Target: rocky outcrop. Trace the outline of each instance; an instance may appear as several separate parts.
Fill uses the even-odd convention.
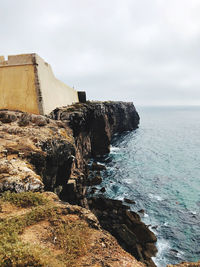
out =
[[[18,192],[25,191],[35,191],[50,190],[55,192],[63,199],[75,204],[77,203],[87,207],[87,202],[85,198],[86,187],[85,187],[88,170],[88,162],[90,157],[104,154],[109,152],[110,141],[113,134],[128,130],[135,129],[139,122],[139,117],[132,103],[112,102],[93,102],[86,104],[78,104],[54,110],[48,118],[44,116],[25,113],[24,112],[3,110],[0,111],[0,155],[1,159],[0,170],[0,191],[10,190]]]
[[[48,117],[30,114],[17,111],[10,111],[4,110],[0,111],[0,155],[1,159],[0,170],[0,192],[8,190],[13,192],[34,191],[41,191],[46,190],[56,192],[62,200],[66,201],[73,204],[78,204],[84,207],[88,207],[88,202],[86,198],[87,185],[95,184],[94,180],[101,182],[101,178],[99,172],[106,167],[94,162],[90,168],[98,174],[93,180],[88,182],[87,178],[89,171],[88,163],[91,157],[95,158],[103,155],[109,152],[111,139],[114,134],[135,129],[138,127],[139,117],[132,103],[112,102],[91,102],[86,104],[76,104],[54,110]],[[156,249],[154,245],[156,238],[152,232],[140,221],[139,215],[130,211],[125,205],[118,201],[92,198],[89,202],[90,209],[95,213],[99,220],[102,227],[114,235],[117,239],[124,249],[149,266],[154,266],[151,257],[156,254]]]
[[[82,153],[86,157],[90,156],[94,157],[108,153],[109,153],[110,143],[112,136],[117,133],[121,133],[125,131],[129,131],[137,128],[139,123],[139,116],[133,104],[132,103],[116,102],[89,102],[86,104],[76,104],[68,107],[60,108],[55,109],[51,114],[50,117],[55,120],[60,120],[66,123],[73,130],[73,134],[76,142],[76,146]]]
[[[71,129],[60,122],[54,121],[43,116],[14,111],[2,110],[4,111],[0,111],[0,159],[0,192],[8,190],[15,192],[30,191],[38,191],[49,190],[54,191],[60,194],[63,190],[69,179],[75,156],[75,145]]]
[[[65,107],[55,109],[50,115],[49,117],[54,120],[60,120],[68,127],[72,129],[75,142],[76,153],[75,166],[74,164],[73,174],[67,186],[65,194],[63,196],[67,195],[71,196],[68,200],[72,203],[78,203],[83,206],[87,207],[87,202],[85,198],[86,189],[85,185],[88,185],[87,181],[82,176],[88,177],[88,162],[91,157],[93,158],[104,155],[110,151],[110,144],[112,136],[115,134],[136,129],[139,123],[139,116],[133,104],[134,103],[114,102],[87,102],[87,104],[80,103]],[[101,179],[97,177],[99,181]]]
[[[157,240],[156,236],[149,229],[141,220],[139,215],[134,212],[129,210],[129,206],[123,205],[122,201],[118,200],[114,200],[110,199],[93,197],[88,200],[89,206],[92,211],[97,217],[102,227],[108,231],[114,236],[116,237],[120,245],[127,251],[133,255],[138,260],[145,263],[147,267],[148,266],[154,267],[155,265],[151,258],[156,255],[157,251],[155,244]]]

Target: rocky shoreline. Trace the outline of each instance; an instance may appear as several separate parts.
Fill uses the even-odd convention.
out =
[[[101,227],[113,235],[122,247],[139,261],[143,262],[147,266],[155,266],[151,258],[156,254],[157,250],[155,245],[157,238],[142,221],[137,213],[130,211],[129,206],[124,205],[121,201],[107,199],[100,197],[92,197],[87,200],[87,190],[89,185],[94,185],[101,182],[100,172],[103,167],[94,163],[92,167],[93,175],[93,181],[89,180],[88,178],[91,171],[88,165],[91,158],[96,158],[109,153],[111,139],[114,134],[133,130],[137,128],[139,123],[139,116],[133,104],[120,102],[89,102],[84,104],[80,103],[65,107],[55,109],[49,116],[34,115],[18,111],[0,110],[0,193],[7,191],[19,193],[32,191],[33,192],[51,191],[56,193],[62,201],[78,205],[91,210],[98,219]],[[126,266],[138,266],[134,264]]]
[[[66,200],[74,204],[78,204],[88,208],[96,215],[102,227],[116,237],[121,246],[138,260],[145,263],[148,266],[155,266],[151,258],[157,251],[155,244],[157,240],[155,236],[141,220],[139,215],[130,211],[128,206],[123,205],[120,201],[102,198],[90,198],[88,202],[86,197],[87,185],[91,185],[88,181],[88,175],[90,171],[87,164],[90,158],[97,158],[109,153],[111,140],[112,136],[117,133],[119,134],[123,132],[133,130],[137,128],[139,123],[139,116],[135,108],[132,103],[114,102],[92,102],[88,104],[76,105],[72,107],[54,110],[50,115],[51,119],[60,120],[72,129],[77,150],[76,157],[78,159],[76,168],[82,171],[85,178],[78,180],[75,187],[69,185],[68,196],[70,191],[74,193]],[[93,185],[101,182],[101,177],[100,172],[105,166],[92,163],[91,170],[94,174],[92,182]],[[62,196],[65,200],[66,193]],[[84,158],[85,162],[81,162]]]

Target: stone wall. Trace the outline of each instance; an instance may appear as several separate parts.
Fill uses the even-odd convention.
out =
[[[37,96],[35,88],[35,82],[34,65],[25,63],[27,64],[17,65],[12,64],[6,65],[0,64],[0,109],[4,109],[19,110],[28,112],[36,114],[39,114],[39,110],[37,100]]]
[[[52,71],[51,66],[36,54],[21,54],[23,55],[8,56],[8,60],[5,60],[3,56],[0,57],[0,109],[18,110],[35,114],[47,114],[57,107],[66,106],[74,103],[79,102],[77,91],[56,79]]]
[[[60,107],[73,104],[74,103],[79,102],[78,97],[77,91],[55,78],[50,65],[47,63],[43,61],[44,60],[37,55],[36,54],[36,59],[37,69],[39,81],[40,89],[42,94],[43,104],[43,108],[44,114],[48,114],[49,113],[56,107]]]

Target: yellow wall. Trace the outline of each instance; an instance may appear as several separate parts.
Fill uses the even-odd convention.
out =
[[[34,65],[22,65],[16,66],[0,66],[0,108],[3,109],[19,110],[32,113],[39,114],[39,110],[37,100],[37,96],[35,86],[35,82]]]
[[[18,110],[38,114],[47,114],[57,107],[67,106],[79,101],[77,91],[58,80],[54,75],[52,71],[51,66],[36,54],[25,54],[8,56],[8,60],[5,60],[3,56],[0,56],[0,109],[5,109]]]
[[[79,102],[78,95],[77,91],[60,81],[55,77],[52,70],[50,65],[46,63],[43,59],[36,55],[37,68],[38,72],[38,76],[43,102],[43,108],[44,114],[48,114],[49,113],[53,110],[58,107],[60,107],[73,104],[74,103]]]

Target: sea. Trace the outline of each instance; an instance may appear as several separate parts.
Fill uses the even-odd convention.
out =
[[[106,165],[107,169],[103,173],[103,182],[100,187],[104,186],[107,189],[103,196],[121,200],[128,198],[137,202],[130,205],[130,209],[137,212],[142,209],[146,212],[141,215],[142,219],[156,235],[158,239],[157,243],[158,253],[153,259],[158,267],[163,267],[169,264],[175,264],[185,261],[195,261],[200,260],[200,107],[139,107],[137,110],[140,116],[140,123],[139,128],[134,131],[124,133],[113,137],[110,154],[101,159],[100,162]]]

